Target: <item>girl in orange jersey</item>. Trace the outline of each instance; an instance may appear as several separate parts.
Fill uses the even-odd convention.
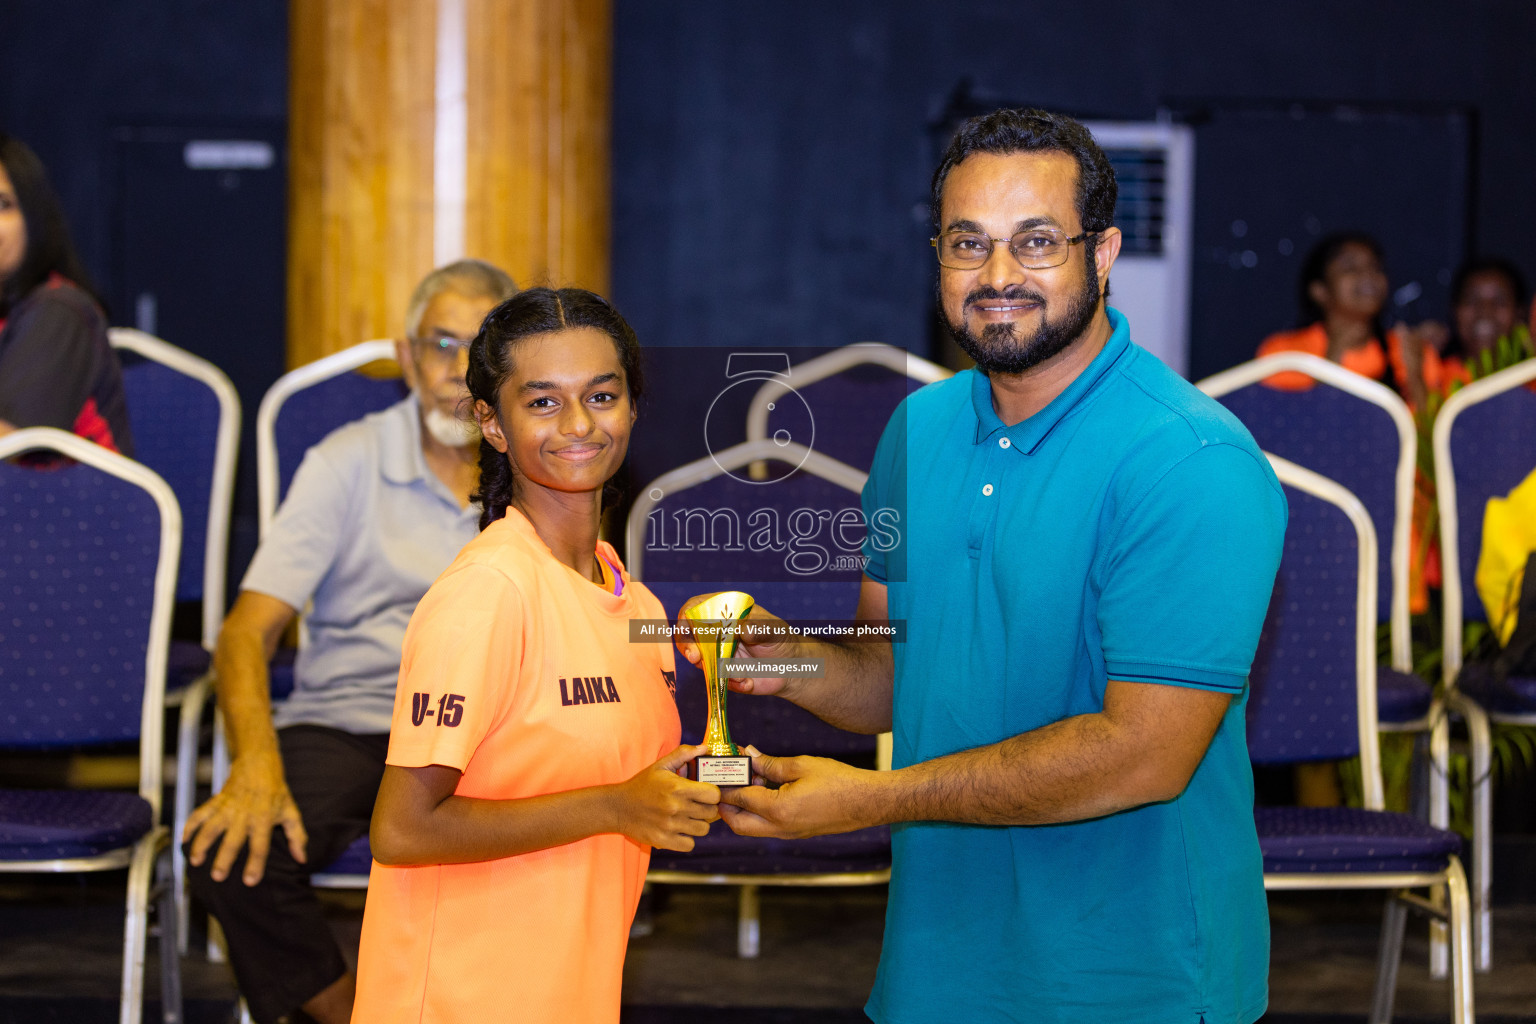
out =
[[[482,529],[420,602],[406,634],[386,768],[372,821],[373,868],[363,925],[354,1022],[618,1021],[623,957],[652,846],[687,851],[717,816],[719,790],[677,773],[702,747],[679,746],[680,727],[672,693],[673,654],[667,643],[630,643],[630,619],[666,619],[658,599],[626,575],[612,547],[598,539],[603,487],[623,462],[640,389],[639,350],[632,330],[610,303],[585,290],[540,288],[518,294],[489,313],[471,349],[467,383],[481,429]]]

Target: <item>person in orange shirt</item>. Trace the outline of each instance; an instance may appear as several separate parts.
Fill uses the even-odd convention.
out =
[[[1435,389],[1447,398],[1455,386],[1464,385],[1487,373],[1480,364],[1494,355],[1499,341],[1512,335],[1527,302],[1526,286],[1518,269],[1509,261],[1491,256],[1467,261],[1458,270],[1452,282],[1452,311],[1450,335],[1440,357],[1442,372]],[[1428,590],[1441,587],[1442,571],[1438,537],[1431,537],[1427,543],[1422,540],[1426,524],[1433,518],[1434,483],[1420,473],[1414,499],[1410,576],[1410,610],[1415,614],[1428,610]],[[1536,381],[1526,387],[1536,390]]]
[[[667,618],[658,599],[626,574],[612,547],[598,539],[603,487],[624,460],[640,387],[639,349],[632,330],[610,303],[585,290],[538,288],[515,295],[490,312],[472,346],[467,381],[484,437],[481,451],[482,529],[421,600],[406,633],[389,748],[370,833],[375,860],[365,909],[353,1021],[369,1024],[500,1021],[617,1023],[624,952],[653,846],[687,852],[717,817],[718,788],[678,774],[703,747],[681,746],[670,644],[630,642],[630,620]]]
[[[1452,314],[1450,339],[1442,353],[1446,383],[1454,379],[1464,384],[1473,380],[1469,364],[1482,359],[1484,353],[1493,353],[1499,340],[1510,336],[1526,307],[1527,291],[1522,275],[1510,261],[1494,257],[1484,257],[1468,261],[1459,268],[1452,284]]]
[[[1402,322],[1389,331],[1383,331],[1381,317],[1389,292],[1379,244],[1366,233],[1346,232],[1323,237],[1310,251],[1302,267],[1299,297],[1304,327],[1271,335],[1259,346],[1257,356],[1300,350],[1325,358],[1355,372],[1394,387],[1413,408],[1421,406],[1427,389],[1439,389],[1444,373],[1437,350],[1447,337],[1444,326],[1431,320],[1411,328]],[[1303,390],[1312,386],[1311,378],[1297,371],[1266,378],[1265,385],[1286,390]]]

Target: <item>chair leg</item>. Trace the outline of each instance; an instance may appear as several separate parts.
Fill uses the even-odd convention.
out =
[[[181,1024],[184,1020],[180,970],[180,956],[185,944],[180,940],[178,891],[174,866],[180,860],[178,848],[172,843],[162,850],[157,861],[157,919],[160,929],[159,948],[161,972],[162,1024]]]
[[[1471,903],[1466,878],[1459,859],[1453,856],[1449,860],[1447,889],[1449,900],[1449,919],[1451,935],[1451,973],[1452,1024],[1474,1024],[1472,916]]]
[[[1491,865],[1492,823],[1491,732],[1487,714],[1473,702],[1458,695],[1453,695],[1453,705],[1466,721],[1470,742],[1470,762],[1472,828],[1470,884],[1476,971],[1485,972],[1491,970]]]
[[[140,1024],[142,1017],[143,989],[143,975],[147,927],[148,900],[152,873],[157,856],[157,845],[164,841],[164,828],[160,826],[139,840],[134,848],[128,871],[124,933],[123,968],[120,999],[120,1024]]]
[[[1378,957],[1378,970],[1370,1020],[1370,1024],[1391,1024],[1407,913],[1407,906],[1392,893],[1386,898]]]
[[[1468,720],[1471,737],[1472,823],[1473,841],[1471,874],[1470,878],[1473,946],[1475,953],[1474,970],[1487,973],[1491,968],[1491,886],[1492,808],[1491,737],[1487,718],[1481,714]]]
[[[212,791],[216,793],[221,789],[228,776],[230,759],[228,746],[225,736],[224,718],[221,710],[215,702],[212,749]],[[216,918],[209,914],[206,953],[209,963],[222,963],[226,960],[221,931]]]
[[[204,676],[189,687],[183,697],[180,708],[176,754],[177,762],[171,842],[173,848],[178,846],[196,798],[199,730],[212,676]],[[187,951],[190,900],[185,875],[185,861],[178,853],[173,859],[174,889],[179,947],[178,953],[185,955]]]
[[[210,914],[207,918],[207,931],[206,957],[209,963],[223,963],[227,960],[221,928],[216,917]]]
[[[1441,829],[1449,829],[1449,717],[1437,704],[1431,711],[1432,721],[1429,740],[1430,751],[1429,824]],[[1448,969],[1448,931],[1443,917],[1431,917],[1430,926],[1429,970],[1433,978],[1446,978]],[[1431,899],[1442,911],[1446,902],[1443,885],[1431,889]]]
[[[738,913],[738,957],[745,959],[755,958],[759,955],[760,945],[760,911],[759,888],[756,884],[742,884],[739,890]]]
[[[228,743],[225,737],[225,724],[221,709],[215,703],[212,751],[212,789],[215,793],[220,790],[228,777],[230,765],[230,757]]]

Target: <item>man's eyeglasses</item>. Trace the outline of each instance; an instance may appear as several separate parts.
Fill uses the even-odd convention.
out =
[[[445,364],[456,364],[461,353],[467,353],[472,342],[448,336],[431,336],[427,337],[409,339],[418,359]]]
[[[962,231],[947,231],[931,239],[930,244],[935,248],[940,265],[950,269],[974,270],[985,264],[990,258],[996,243],[1005,243],[1013,256],[1025,269],[1049,269],[1065,264],[1071,246],[1083,242],[1091,232],[1085,231],[1074,237],[1068,237],[1060,230],[1048,228],[1033,228],[1018,232],[1009,238],[997,238],[976,232]]]

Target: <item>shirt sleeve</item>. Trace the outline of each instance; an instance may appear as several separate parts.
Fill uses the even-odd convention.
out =
[[[1111,679],[1187,686],[1236,694],[1242,692],[1252,663],[1279,564],[1287,512],[1283,492],[1262,456],[1233,444],[1208,444],[1175,464],[1120,516],[1117,527],[1093,571],[1099,592],[1098,618],[1107,675]]]
[[[8,340],[0,354],[0,417],[18,427],[46,426],[71,431],[96,379],[99,335],[105,332],[104,322],[71,303],[66,296],[45,288],[23,303],[7,324]]]
[[[338,466],[319,445],[306,453],[274,518],[243,579],[241,588],[273,596],[301,612],[337,559],[345,535],[353,486]]]
[[[406,633],[386,763],[403,768],[438,764],[464,771],[483,740],[510,711],[516,693],[525,646],[525,603],[516,585],[499,570],[471,563],[446,574],[433,585],[416,609]]]

